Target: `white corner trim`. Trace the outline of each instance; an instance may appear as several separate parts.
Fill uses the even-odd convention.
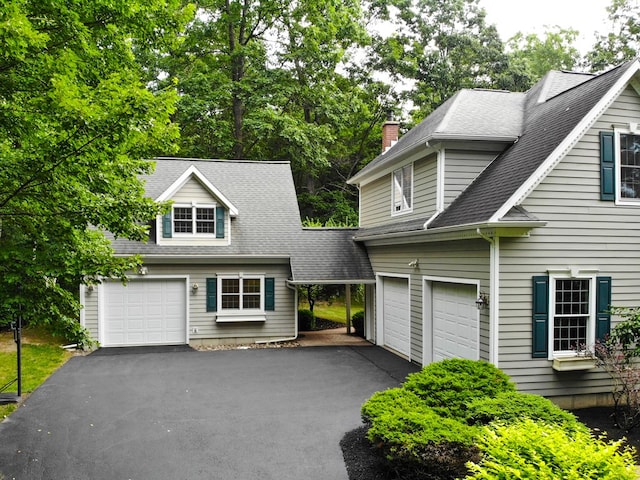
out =
[[[489,222],[497,222],[503,217],[515,206],[520,204],[542,181],[557,165],[582,137],[587,131],[615,100],[626,87],[633,77],[640,69],[640,62],[636,59],[633,64],[615,84],[574,128],[571,132],[556,148],[536,170],[503,205],[491,218]]]
[[[159,202],[169,200],[181,188],[183,187],[192,176],[196,177],[212,195],[216,197],[229,211],[230,216],[238,216],[238,210],[213,184],[192,164],[188,169],[165,190],[160,196],[155,199]]]

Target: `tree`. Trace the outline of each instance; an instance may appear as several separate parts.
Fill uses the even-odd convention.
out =
[[[611,4],[607,9],[612,27],[610,33],[599,35],[593,49],[587,54],[587,61],[593,72],[602,71],[637,57],[640,50],[640,5],[638,0],[612,0]]]
[[[504,47],[495,27],[486,23],[486,13],[478,4],[478,0],[390,0],[386,7],[376,4],[394,30],[390,36],[376,35],[370,56],[372,67],[381,72],[386,72],[392,80],[410,86],[405,96],[415,108],[412,114],[414,121],[420,121],[446,100],[462,88],[487,87],[495,86],[496,75],[504,70],[507,65]]]
[[[498,84],[501,88],[513,91],[526,91],[532,86],[550,70],[572,70],[580,64],[581,59],[580,53],[574,45],[579,33],[578,31],[571,29],[563,29],[558,26],[544,32],[543,39],[535,34],[524,34],[520,32],[506,42],[508,61],[508,69],[498,77]]]
[[[172,151],[179,132],[170,119],[176,99],[174,88],[151,94],[142,80],[144,71],[135,61],[134,52],[149,49],[161,51],[169,45],[173,34],[190,16],[189,8],[181,8],[179,0],[96,0],[85,2],[19,0],[0,6],[0,215],[0,320],[8,321],[20,311],[29,322],[50,324],[70,328],[80,333],[75,321],[80,307],[74,293],[79,283],[96,282],[101,276],[125,278],[126,272],[138,263],[138,258],[116,258],[105,233],[134,240],[143,240],[147,237],[149,221],[162,211],[162,207],[146,197],[139,175],[150,172],[152,165],[144,159]]]
[[[171,57],[157,57],[157,72],[166,72],[168,76],[159,86],[167,85],[175,78],[181,94],[175,119],[182,126],[181,156],[283,160],[291,162],[297,189],[305,202],[303,208],[307,214],[328,219],[326,212],[315,212],[316,201],[336,191],[349,207],[351,217],[355,216],[358,195],[343,180],[379,147],[376,129],[384,115],[379,96],[384,97],[384,87],[367,77],[367,72],[357,68],[349,57],[354,48],[368,41],[363,25],[359,2],[354,0],[303,0],[289,3],[282,0],[236,1],[209,0],[201,3],[196,19],[189,27],[179,48],[173,49]]]

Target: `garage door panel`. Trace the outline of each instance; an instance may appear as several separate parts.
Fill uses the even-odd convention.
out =
[[[409,297],[408,280],[403,278],[384,277],[382,283],[383,287],[382,300],[383,344],[405,355],[410,355],[410,328]]]
[[[432,287],[433,351],[433,360],[437,361],[448,358],[456,358],[479,359],[478,340],[479,336],[478,313],[475,303],[476,289],[475,285],[440,282],[433,282]]]
[[[117,282],[105,283],[104,345],[113,346],[186,343],[186,296],[185,281],[173,279],[146,279],[144,280],[132,280],[125,286]]]

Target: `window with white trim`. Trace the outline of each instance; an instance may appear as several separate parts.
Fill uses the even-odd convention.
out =
[[[221,277],[220,298],[220,303],[221,311],[259,311],[263,310],[264,301],[263,298],[264,294],[263,277]]]
[[[393,214],[405,213],[412,211],[413,174],[413,164],[408,164],[394,171],[392,176]]]
[[[215,235],[216,211],[216,207],[208,205],[175,205],[173,208],[173,233],[177,235]]]
[[[572,355],[594,344],[595,338],[595,301],[594,282],[592,277],[584,278],[550,277],[551,321],[551,342],[550,349],[554,355]]]
[[[618,196],[621,201],[640,202],[640,134],[618,131],[617,134],[617,142],[618,148],[616,148],[618,176],[619,180],[618,184],[619,192]]]

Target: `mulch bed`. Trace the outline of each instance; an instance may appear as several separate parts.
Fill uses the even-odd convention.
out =
[[[367,427],[364,425],[347,433],[340,442],[349,480],[388,480],[397,479],[393,472],[389,472],[383,459],[379,456],[366,437]],[[595,407],[571,411],[581,421],[591,428],[595,436],[605,435],[608,440],[618,440],[625,438],[625,444],[636,448],[637,463],[640,464],[640,425],[629,432],[616,427],[613,415],[613,409],[609,407]]]

